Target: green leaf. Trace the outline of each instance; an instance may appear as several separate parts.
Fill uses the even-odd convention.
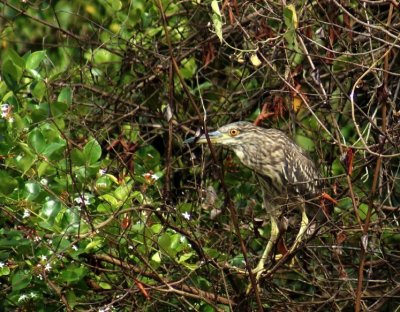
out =
[[[111,186],[113,185],[113,180],[108,176],[110,175],[103,175],[96,180],[96,188],[100,194],[110,190]]]
[[[85,157],[84,153],[80,150],[76,148],[74,148],[71,152],[71,158],[73,166],[78,166],[85,165]]]
[[[122,185],[117,188],[114,192],[115,197],[119,200],[124,201],[127,199],[131,191],[133,186],[132,183],[130,183],[128,184]]]
[[[28,182],[26,183],[25,184],[25,189],[27,193],[25,200],[31,201],[38,197],[40,193],[41,189],[40,185],[36,182]]]
[[[111,7],[114,11],[118,11],[121,10],[122,6],[122,2],[119,0],[106,0],[107,4],[111,6]]]
[[[57,172],[55,167],[51,165],[47,162],[41,162],[38,167],[37,170],[38,176],[41,177],[48,175],[53,175]]]
[[[74,264],[67,266],[61,273],[59,277],[61,281],[67,283],[67,284],[71,284],[79,282],[87,275],[87,271],[88,270],[83,267],[79,267]]]
[[[28,145],[24,143],[20,143],[17,145],[21,148],[21,152],[15,157],[13,161],[16,167],[24,174],[30,169],[37,159],[37,158]]]
[[[360,217],[361,220],[364,221],[365,221],[368,211],[368,205],[364,204],[360,204],[358,209],[358,213]]]
[[[11,233],[10,236],[5,239],[0,239],[0,245],[1,249],[14,249],[20,247],[27,247],[31,248],[31,241],[27,239],[25,239],[19,236],[21,233],[17,232],[19,233]]]
[[[17,187],[18,183],[16,179],[15,179],[7,172],[3,170],[0,170],[0,193],[4,195],[7,195],[13,192],[13,190]]]
[[[102,152],[101,147],[98,142],[94,139],[92,139],[86,144],[83,150],[83,154],[86,161],[90,163],[88,164],[93,164],[99,160],[101,156]]]
[[[112,205],[107,203],[101,203],[97,206],[96,210],[101,213],[109,213],[113,211],[114,209]]]
[[[195,58],[189,58],[191,59],[186,59],[182,61],[183,67],[181,67],[180,71],[182,75],[185,79],[189,79],[193,77],[195,74],[197,70],[197,66],[195,60]]]
[[[358,212],[361,220],[364,221],[365,221],[366,217],[367,217],[368,211],[369,208],[367,204],[363,203],[361,203],[358,208]],[[374,213],[372,214],[371,215],[371,221],[377,221],[378,219],[377,215]]]
[[[296,7],[292,4],[285,6],[283,13],[284,18],[284,22],[285,24],[288,29],[296,29],[298,26],[298,21],[297,14],[295,8]]]
[[[341,55],[335,59],[332,65],[332,71],[335,73],[346,71],[351,69],[354,68],[354,63],[357,64],[357,60],[353,57],[355,56],[349,55],[344,54],[342,55]]]
[[[32,105],[30,109],[31,109],[31,117],[33,122],[39,122],[49,117],[49,105],[46,103],[41,103],[38,105]]]
[[[56,154],[61,152],[65,150],[66,145],[65,141],[58,141],[60,142],[55,142],[48,145],[46,147],[42,153],[45,156],[49,158],[54,154]]]
[[[176,255],[178,251],[175,247],[176,247],[175,241],[176,241],[172,233],[164,233],[159,237],[158,241],[159,247],[160,245],[160,250],[163,254],[165,253],[169,255],[170,257],[175,258]]]
[[[37,128],[36,128],[30,132],[28,136],[28,142],[33,149],[38,153],[42,153],[42,152],[46,147],[46,143],[43,135],[41,131]]]
[[[308,151],[314,151],[315,147],[315,145],[313,141],[309,138],[305,136],[298,134],[297,134],[295,138],[296,143],[305,150]]]
[[[92,251],[93,249],[97,250],[101,248],[103,245],[103,239],[99,238],[96,239],[86,245],[85,250],[87,252]]]
[[[337,207],[343,210],[345,210],[350,211],[348,210],[352,209],[353,204],[351,198],[347,197],[343,197],[345,198],[340,199],[337,204]]]
[[[44,51],[37,51],[31,54],[30,54],[26,62],[26,68],[29,69],[36,69],[40,64],[46,56],[46,52]]]
[[[68,106],[72,104],[72,93],[71,89],[72,88],[66,87],[62,89],[57,99],[58,102],[61,102],[67,104]]]
[[[194,252],[189,252],[191,253],[186,253],[180,256],[178,262],[178,263],[182,263],[187,261],[188,260],[193,256],[194,256]]]
[[[212,18],[212,24],[213,22],[215,32],[221,43],[223,41],[222,26],[222,16],[219,8],[218,1],[214,0],[211,3],[211,7],[213,11]]]
[[[11,90],[16,91],[19,87],[19,82],[22,76],[23,70],[10,60],[8,60],[3,63],[2,70],[2,77],[7,85]]]
[[[103,289],[107,289],[108,290],[112,289],[112,285],[109,284],[105,282],[99,282],[99,286]]]
[[[161,263],[161,254],[158,250],[158,252],[154,253],[152,257],[151,256],[151,260],[157,263]]]
[[[0,268],[0,276],[5,276],[10,274],[10,268],[7,266],[2,266],[4,267]]]
[[[16,291],[21,290],[25,288],[30,284],[32,277],[33,276],[29,273],[31,272],[19,270],[13,276],[11,282],[12,287],[13,291]]]
[[[66,294],[66,298],[70,307],[73,309],[76,305],[77,304],[77,300],[75,292],[71,290],[72,291],[67,291]]]
[[[39,102],[43,100],[42,99],[46,91],[46,84],[41,80],[37,82],[34,87],[31,91],[32,94]]]
[[[26,63],[24,59],[13,49],[11,48],[7,48],[9,49],[5,49],[5,54],[4,52],[3,59],[4,61],[9,60],[10,60],[17,66],[22,70],[25,69],[25,65]]]
[[[127,124],[123,124],[121,128],[124,135],[124,137],[133,142],[136,142],[140,133],[139,127],[137,124],[133,124],[125,123]]]
[[[68,104],[63,102],[55,102],[50,104],[50,110],[53,117],[56,117],[64,114],[68,108]]]
[[[52,224],[57,216],[61,210],[62,207],[60,202],[52,199],[48,199],[44,204],[42,208],[42,214],[41,212],[42,217],[44,217],[48,223]]]
[[[122,206],[123,202],[122,202],[118,200],[113,196],[110,194],[105,194],[99,197],[99,198],[106,201],[106,202],[110,204],[113,209],[118,208]],[[103,206],[105,207],[99,205],[97,209],[109,208],[107,206]],[[108,212],[110,209],[105,210]]]

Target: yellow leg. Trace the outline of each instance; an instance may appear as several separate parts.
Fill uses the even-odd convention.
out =
[[[255,269],[252,270],[252,273],[257,275],[254,277],[256,278],[257,288],[258,286],[258,282],[263,272],[265,272],[265,271],[264,267],[265,263],[269,257],[272,250],[277,240],[279,234],[279,230],[277,220],[274,216],[271,215],[271,231],[269,240],[265,249],[258,264]],[[249,284],[246,293],[249,294],[252,288],[252,284]]]
[[[256,274],[256,280],[258,281],[261,275],[264,271],[264,267],[265,263],[270,255],[271,251],[277,240],[279,234],[279,230],[276,218],[272,216],[271,217],[271,231],[269,240],[267,245],[264,251],[258,264],[254,270],[252,272]]]
[[[299,245],[305,232],[306,232],[309,221],[305,211],[304,205],[302,205],[301,210],[302,216],[300,229],[297,235],[294,243],[290,249],[289,251],[290,253],[294,251]]]
[[[271,253],[272,249],[276,242],[279,235],[279,230],[277,220],[277,218],[271,214],[271,231],[270,238],[266,247],[257,266],[252,272],[256,274],[256,278],[257,284],[263,272],[265,272],[264,266]],[[289,253],[293,252],[299,245],[307,229],[309,221],[305,211],[304,203],[301,207],[301,212],[302,216],[300,229],[297,235],[294,243],[290,249]],[[249,285],[247,289],[248,294],[251,290],[251,285]]]

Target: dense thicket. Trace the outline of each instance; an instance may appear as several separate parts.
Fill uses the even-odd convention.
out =
[[[399,255],[400,160],[399,55],[400,21],[397,1],[240,1],[236,0],[176,1],[165,0],[27,1],[9,0],[0,3],[1,63],[0,98],[0,311],[187,311],[310,310],[314,311],[349,310],[394,311],[399,305],[400,284]],[[288,228],[268,265],[270,271],[263,276],[259,288],[246,295],[249,278],[244,267],[255,267],[269,236],[269,223],[261,206],[260,189],[252,174],[228,151],[219,149],[211,156],[209,150],[185,146],[182,141],[198,129],[212,129],[235,120],[255,121],[262,126],[282,129],[311,154],[326,179],[326,191],[334,200],[320,201],[328,220],[313,225],[313,232],[293,257],[278,258],[293,241],[301,220],[295,211],[283,214]]]

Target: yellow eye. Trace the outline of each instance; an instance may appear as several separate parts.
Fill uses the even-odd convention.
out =
[[[229,132],[229,135],[232,137],[237,136],[239,134],[239,130],[235,129],[231,129]]]

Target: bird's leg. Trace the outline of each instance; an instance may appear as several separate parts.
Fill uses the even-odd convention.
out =
[[[299,245],[305,232],[306,232],[309,221],[305,211],[305,207],[303,202],[301,205],[301,214],[302,216],[300,229],[297,235],[294,243],[290,249],[289,251],[290,253],[294,251]]]
[[[265,249],[258,264],[254,270],[253,271],[256,275],[256,280],[258,281],[261,275],[264,271],[264,266],[266,261],[270,255],[271,251],[277,240],[279,234],[279,230],[277,221],[276,217],[271,215],[271,231],[269,240]]]

